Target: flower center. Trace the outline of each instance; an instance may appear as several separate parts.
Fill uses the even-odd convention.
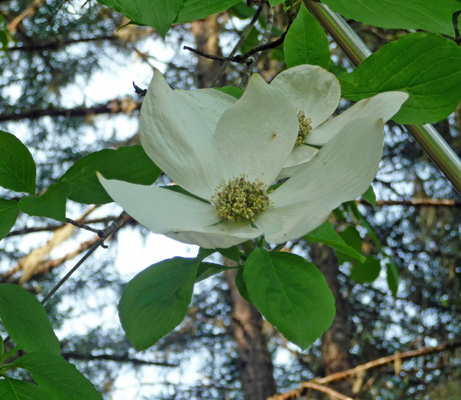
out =
[[[310,118],[306,118],[305,114],[303,111],[299,111],[298,114],[299,127],[298,136],[296,142],[295,147],[298,146],[303,145],[307,136],[311,133],[312,129],[311,125],[312,121]]]
[[[217,213],[223,221],[231,222],[242,221],[249,221],[254,222],[256,216],[270,206],[270,201],[266,193],[265,184],[257,180],[253,182],[249,182],[246,175],[243,174],[237,178],[229,179],[228,182],[224,181],[217,187],[216,192],[211,199],[211,203],[216,207]]]

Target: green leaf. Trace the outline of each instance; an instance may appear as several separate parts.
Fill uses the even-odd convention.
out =
[[[303,237],[306,241],[316,242],[325,244],[334,249],[353,258],[363,262],[365,261],[365,257],[359,252],[361,249],[361,241],[360,244],[360,250],[357,251],[356,249],[348,245],[343,239],[336,231],[334,227],[327,221],[316,229]]]
[[[198,282],[206,279],[211,276],[215,275],[224,271],[229,270],[229,267],[228,267],[218,264],[206,262],[201,262],[197,270],[197,275],[196,282]]]
[[[177,23],[183,23],[193,21],[199,19],[203,19],[210,15],[218,13],[227,9],[240,2],[242,0],[184,0],[184,5],[180,10],[178,15],[174,22]]]
[[[269,0],[270,5],[273,7],[277,5],[281,4],[285,2],[285,0]]]
[[[137,24],[150,26],[154,27],[163,38],[164,38],[174,20],[177,18],[179,12],[183,6],[184,0],[97,0],[101,3],[113,8],[130,19]]]
[[[284,43],[284,51],[286,63],[288,68],[304,64],[318,65],[326,69],[329,67],[330,59],[329,43],[325,32],[316,19],[309,12],[304,5],[302,5],[296,18],[288,30]]]
[[[370,184],[370,186],[367,190],[362,196],[364,199],[374,207],[376,207],[376,196],[374,192],[373,188]]]
[[[57,355],[61,354],[60,344],[52,328],[45,310],[38,300],[31,294],[17,285],[9,284],[0,284],[0,318],[12,339],[23,349],[28,352],[34,352],[39,351]]]
[[[461,8],[461,3],[457,0],[445,0],[441,1],[427,0],[321,0],[334,10],[347,18],[351,18],[369,25],[390,29],[419,29],[454,36],[454,32],[452,22],[452,14]]]
[[[53,397],[46,393],[42,391],[40,387],[32,383],[4,377],[3,379],[0,379],[0,399],[5,400],[53,400]]]
[[[238,289],[240,294],[244,299],[250,303],[251,303],[248,294],[246,283],[245,283],[243,274],[244,268],[239,268],[235,276],[235,283]]]
[[[387,280],[388,286],[391,291],[393,296],[396,297],[398,291],[399,277],[399,272],[398,267],[395,263],[391,262],[386,263]]]
[[[215,89],[230,95],[237,99],[238,99],[242,96],[244,91],[241,89],[237,87],[233,86],[226,86],[218,88],[213,88]]]
[[[351,279],[358,283],[369,283],[374,281],[379,275],[381,270],[381,266],[380,261],[372,256],[368,256],[363,263],[358,262],[353,265],[350,276]]]
[[[36,166],[31,154],[25,145],[13,135],[9,133],[0,130],[0,185],[7,189],[13,190],[17,192],[25,192],[34,195],[36,187]]]
[[[51,218],[61,222],[66,222],[66,199],[70,192],[71,188],[64,182],[51,185],[43,195],[36,197],[24,197],[19,202],[19,206],[21,210],[28,215]]]
[[[123,293],[119,306],[119,313],[122,324],[128,338],[138,351],[147,349],[177,326],[184,318],[190,303],[197,272],[198,264],[195,259],[176,257],[152,265],[134,277],[128,284]]]
[[[331,324],[335,314],[335,300],[322,274],[313,264],[294,254],[282,252],[268,252],[260,248],[251,253],[245,265],[243,275],[251,302],[256,306],[266,319],[274,325],[285,337],[304,349],[309,346],[326,331]]]
[[[19,211],[19,207],[18,202],[4,199],[0,199],[0,240],[4,238],[9,232],[14,225],[16,221]]]
[[[78,371],[75,366],[69,363],[61,357],[45,353],[36,352],[27,354],[21,357],[14,362],[15,366],[26,369],[44,392],[50,394],[54,399],[77,400],[102,400],[102,396],[97,391],[91,382]]]
[[[59,180],[58,185],[64,182],[70,186],[71,193],[68,198],[79,203],[90,204],[102,204],[112,202],[112,200],[107,194],[97,178],[96,171],[100,172],[106,179],[116,179],[132,183],[146,185],[151,185],[160,176],[161,171],[146,154],[141,146],[131,146],[120,148],[116,150],[103,150],[90,154],[76,162]]]
[[[338,76],[341,83],[343,97],[356,101],[367,98],[382,92],[397,90],[407,92],[411,96],[393,118],[396,122],[404,124],[420,124],[439,121],[445,118],[457,107],[461,100],[461,50],[454,42],[435,34],[413,33],[402,37],[394,42],[389,43],[368,58],[351,73]]]
[[[362,239],[359,233],[356,228],[352,226],[348,226],[347,228],[343,230],[340,234],[341,238],[345,241],[347,245],[354,249],[358,252],[361,252],[362,246]],[[353,258],[347,253],[340,251],[337,255],[339,264],[347,262],[353,261]]]

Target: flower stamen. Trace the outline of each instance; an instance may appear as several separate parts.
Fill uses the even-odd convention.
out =
[[[303,111],[299,111],[298,114],[299,127],[298,136],[296,142],[295,147],[298,146],[303,145],[307,136],[311,133],[312,129],[311,125],[312,121],[310,118],[306,118],[305,114]]]
[[[265,184],[256,179],[254,182],[249,182],[246,175],[242,174],[240,177],[231,179],[224,181],[216,188],[216,193],[211,197],[211,202],[216,208],[216,212],[223,221],[232,222],[247,221],[254,222],[256,216],[268,208],[271,204],[265,189]]]

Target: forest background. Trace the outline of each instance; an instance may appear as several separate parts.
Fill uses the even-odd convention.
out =
[[[337,209],[330,220],[346,243],[369,258],[366,273],[357,269],[355,260],[324,245],[303,239],[287,244],[286,251],[301,255],[315,264],[323,273],[336,300],[336,317],[330,329],[305,352],[285,339],[248,303],[241,298],[230,271],[197,284],[185,321],[151,348],[138,354],[124,335],[114,308],[131,276],[155,261],[167,243],[126,216],[119,230],[106,243],[109,248],[97,250],[48,301],[45,309],[60,340],[62,357],[76,365],[106,399],[267,399],[290,399],[302,395],[310,399],[457,399],[461,383],[460,366],[461,203],[456,191],[402,126],[391,121],[387,126],[383,161],[373,187],[377,198],[375,206],[363,199]],[[299,2],[287,2],[274,6],[272,18],[267,3],[235,1],[226,10],[192,22],[173,24],[163,39],[153,27],[128,24],[128,18],[95,1],[36,1],[0,0],[0,38],[3,45],[0,60],[0,129],[18,136],[32,154],[37,166],[37,193],[42,194],[77,161],[94,152],[138,144],[137,122],[142,99],[155,67],[161,70],[172,88],[190,89],[239,85],[251,67],[269,81],[285,68],[283,40],[298,11]],[[0,246],[0,282],[18,284],[42,300],[84,253],[100,240],[98,235],[79,226],[75,221],[101,230],[117,218],[120,211],[114,204],[90,206],[68,201],[66,215],[75,222],[62,225],[51,219],[21,214]],[[348,23],[373,52],[414,31],[368,25],[349,18]],[[448,117],[434,125],[442,137],[459,156],[461,141],[461,110],[459,106]],[[355,67],[329,35],[330,71],[338,75]],[[265,39],[270,46],[254,52],[254,63],[226,61],[218,58],[229,55],[234,47],[241,55],[258,48]],[[147,261],[133,257],[133,240],[149,248]],[[444,35],[459,44],[459,31]],[[13,377],[30,382],[28,374],[16,372]],[[348,107],[351,101],[342,100],[339,111]],[[1,189],[2,197],[14,193]],[[267,35],[268,18],[273,25]],[[457,28],[458,12],[452,20]]]

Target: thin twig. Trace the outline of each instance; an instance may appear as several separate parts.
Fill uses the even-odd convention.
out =
[[[75,265],[53,288],[42,300],[40,304],[44,305],[70,277],[96,249],[100,246],[105,248],[104,242],[110,235],[120,228],[121,225],[127,215],[126,212],[122,212],[119,217],[115,220],[106,228],[102,230],[97,234],[100,238]]]
[[[100,235],[101,231],[100,229],[96,229],[89,226],[80,222],[73,220],[69,218],[66,218],[66,221],[71,224],[75,226],[92,232],[98,234],[98,236]]]
[[[230,60],[229,58],[234,57],[236,52],[240,49],[241,46],[248,36],[251,31],[253,27],[256,23],[262,11],[263,7],[259,7],[256,11],[255,14],[249,24],[245,28],[240,36],[238,41],[230,53],[227,57],[228,59],[224,61],[220,68],[214,81],[213,86],[216,86],[219,82]]]

